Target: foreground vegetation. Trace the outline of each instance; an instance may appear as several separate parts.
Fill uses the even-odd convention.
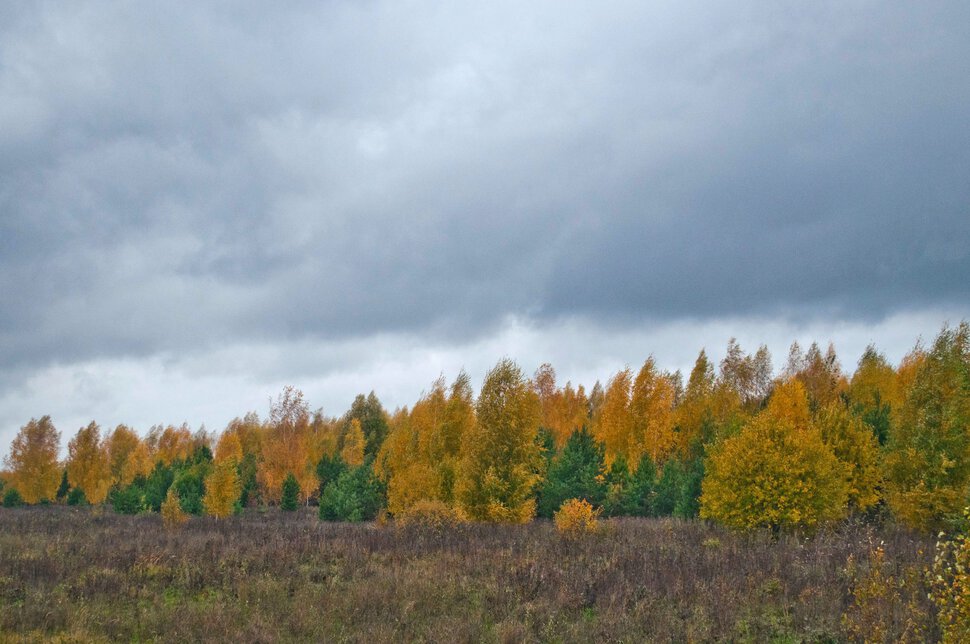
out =
[[[203,517],[166,531],[158,515],[119,516],[104,508],[0,508],[0,632],[6,638],[135,641],[259,641],[296,640],[339,641],[843,641],[864,634],[872,641],[936,641],[936,614],[922,571],[932,564],[933,541],[916,533],[850,522],[808,538],[757,531],[741,535],[704,522],[673,519],[614,519],[600,522],[600,531],[577,538],[563,538],[547,520],[524,525],[468,524],[442,526],[320,522],[312,511],[249,510],[225,520]]]

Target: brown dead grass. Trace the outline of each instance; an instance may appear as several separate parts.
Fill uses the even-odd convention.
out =
[[[252,511],[226,520],[194,518],[178,531],[164,530],[159,516],[126,517],[83,509],[52,507],[0,510],[0,640],[63,639],[67,641],[361,641],[508,642],[699,641],[844,641],[842,616],[851,605],[853,580],[844,569],[849,556],[864,562],[872,539],[884,540],[886,556],[900,569],[925,565],[933,550],[929,540],[905,532],[851,524],[805,539],[794,536],[736,535],[705,523],[660,519],[605,520],[602,530],[583,539],[563,539],[548,521],[521,526],[467,525],[432,530],[425,527],[335,524],[318,521],[312,508],[290,513]],[[926,602],[927,633],[932,633],[932,607]]]

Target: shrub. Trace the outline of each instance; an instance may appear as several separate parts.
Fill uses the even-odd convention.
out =
[[[280,509],[286,511],[294,511],[298,508],[299,501],[298,497],[299,493],[299,484],[295,476],[291,473],[289,473],[283,483],[281,500],[280,505]]]
[[[965,531],[950,539],[938,542],[930,579],[931,591],[929,595],[938,608],[938,619],[944,642],[963,642],[970,641],[970,535]],[[970,519],[970,508],[964,514]]]
[[[359,522],[374,519],[384,503],[384,490],[380,482],[375,478],[369,465],[346,470],[325,487],[320,499],[319,515],[322,520]]]
[[[600,512],[584,499],[570,499],[563,503],[559,510],[554,514],[554,520],[557,530],[566,537],[577,537],[589,533],[595,532],[598,526],[597,518]]]
[[[72,506],[79,506],[88,505],[86,497],[83,491],[79,488],[72,488],[66,498],[67,505]]]
[[[163,503],[167,497],[168,492],[174,480],[174,470],[159,461],[144,482],[145,498],[145,503],[148,509],[155,512],[159,512]]]
[[[116,490],[110,495],[110,501],[114,512],[118,514],[131,515],[137,514],[144,509],[144,501],[141,489],[136,486],[130,486],[125,488]]]
[[[201,515],[204,510],[202,500],[205,492],[204,485],[204,477],[207,471],[206,463],[202,462],[180,472],[175,478],[171,486],[180,500],[182,510],[190,514]],[[198,449],[196,454],[200,454],[199,458],[203,457],[205,453]]]
[[[842,625],[850,641],[869,642],[921,642],[935,639],[929,632],[925,608],[921,603],[925,590],[920,569],[915,566],[900,567],[893,561],[887,560],[884,545],[881,541],[878,545],[870,543],[866,559],[860,566],[850,554],[844,571],[850,582],[852,602],[842,616]]]
[[[5,491],[3,498],[3,506],[8,508],[24,506],[24,501],[19,491],[15,488],[11,487]]]
[[[183,511],[180,499],[177,493],[174,489],[170,489],[165,500],[161,506],[161,513],[164,525],[169,529],[173,529],[185,523],[188,519],[188,515]]]
[[[436,500],[423,499],[416,502],[395,518],[402,524],[422,526],[434,530],[441,530],[446,528],[453,527],[461,522],[459,514],[453,507],[442,501]]]

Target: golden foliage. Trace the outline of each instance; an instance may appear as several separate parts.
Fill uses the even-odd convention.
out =
[[[355,418],[351,420],[350,425],[344,438],[344,444],[340,454],[342,459],[348,466],[355,467],[362,465],[364,460],[365,440],[360,421]]]
[[[240,440],[243,457],[251,454],[258,457],[262,450],[262,443],[267,430],[255,412],[248,412],[242,419],[236,418],[230,422],[225,431],[236,434]]]
[[[241,485],[238,474],[236,464],[230,456],[214,465],[205,480],[205,494],[202,501],[207,514],[220,518],[224,518],[232,514],[236,503],[239,499],[241,492]]]
[[[151,468],[151,460],[146,447],[136,433],[125,425],[119,424],[107,438],[106,442],[112,483],[123,486],[128,486],[139,474],[147,474]]]
[[[283,482],[291,472],[296,478],[302,494],[308,489],[312,490],[315,473],[310,468],[304,436],[298,435],[284,435],[271,432],[263,441],[261,459],[257,468],[257,479],[261,486],[265,500],[272,502],[279,502],[282,492]]]
[[[175,460],[187,460],[192,453],[193,443],[192,433],[187,425],[183,425],[177,428],[170,425],[162,429],[156,426],[150,430],[149,439],[154,445],[154,460],[160,461],[166,465],[171,465]]]
[[[376,467],[379,475],[387,482],[388,510],[397,517],[407,514],[412,506],[423,501],[440,501],[447,504],[453,502],[455,478],[459,463],[462,438],[473,428],[475,420],[470,387],[467,375],[461,372],[448,392],[442,377],[435,381],[430,391],[417,402],[412,410],[401,410],[391,420],[390,432],[382,447]]]
[[[477,422],[466,437],[456,491],[462,509],[472,520],[519,523],[531,520],[536,509],[532,491],[538,479],[536,472],[541,464],[540,451],[536,439],[541,410],[539,399],[513,361],[506,359],[499,362],[486,376],[476,407]]]
[[[648,358],[634,380],[631,370],[627,368],[614,375],[609,382],[592,429],[593,437],[604,444],[607,467],[619,456],[623,456],[632,468],[637,468],[643,454],[648,454],[656,462],[662,462],[677,446],[675,399],[676,391],[672,377],[657,370],[653,358]]]
[[[839,402],[832,402],[820,412],[817,422],[824,442],[830,447],[835,455],[845,467],[849,506],[854,510],[863,511],[875,505],[880,499],[879,491],[882,485],[882,475],[878,442],[869,427],[859,418],[853,415]]]
[[[596,439],[604,444],[607,467],[620,455],[626,457],[629,451],[629,442],[633,421],[630,406],[630,395],[632,384],[632,373],[628,367],[614,375],[608,383],[603,400],[598,412],[597,422],[593,425],[593,434]],[[636,463],[632,463],[632,467],[636,467]]]
[[[33,419],[21,428],[11,443],[9,454],[5,460],[5,464],[10,470],[10,485],[18,491],[26,503],[35,504],[43,500],[52,500],[55,496],[61,477],[61,471],[57,461],[60,435],[54,427],[49,416],[44,416],[39,420]]]
[[[237,432],[230,428],[221,434],[216,446],[214,457],[215,462],[230,462],[237,464],[242,461],[243,455],[242,443]]]
[[[453,527],[461,523],[463,519],[455,508],[441,500],[431,499],[420,499],[409,506],[402,512],[395,515],[395,520],[404,525],[416,525],[435,530],[441,530]]]
[[[897,374],[885,357],[877,352],[874,347],[869,346],[860,359],[859,364],[851,379],[847,392],[850,400],[867,408],[877,407],[881,405],[889,405],[891,409],[898,409],[903,398],[899,390]]]
[[[589,403],[582,385],[575,389],[569,381],[563,388],[557,388],[555,369],[548,363],[540,366],[533,379],[533,386],[539,398],[542,409],[540,425],[552,433],[556,445],[559,449],[564,445],[573,431],[586,425],[588,420]]]
[[[257,471],[257,479],[261,486],[264,498],[269,502],[278,503],[282,497],[283,484],[288,474],[293,474],[297,481],[302,499],[306,500],[318,485],[315,469],[317,462],[312,462],[311,453],[310,415],[301,391],[292,387],[286,387],[271,407],[270,422],[265,426],[258,441],[261,451]],[[241,442],[246,455],[246,442],[255,442],[252,429],[245,429],[241,426],[236,426],[237,431],[242,429]],[[243,426],[252,424],[244,422]]]
[[[966,495],[961,490],[950,487],[933,487],[925,480],[905,480],[909,479],[918,479],[929,464],[923,453],[915,448],[909,447],[901,450],[895,450],[886,455],[885,460],[887,487],[885,494],[887,502],[894,516],[907,525],[920,531],[927,532],[944,525],[951,516],[956,508],[966,501]],[[905,481],[905,487],[899,483]]]
[[[598,517],[601,509],[595,509],[587,500],[574,498],[564,502],[560,508],[554,515],[554,523],[559,533],[569,537],[576,537],[595,532],[598,528]]]
[[[101,439],[99,426],[93,420],[89,425],[79,430],[68,446],[67,474],[70,485],[83,491],[88,502],[94,506],[103,503],[112,484],[112,478],[107,447]]]
[[[814,412],[834,402],[848,387],[848,382],[843,374],[833,345],[829,344],[824,356],[817,343],[812,343],[805,355],[801,355],[798,344],[794,343],[790,353],[786,376],[797,380],[802,383],[807,394],[810,408]]]
[[[885,458],[886,500],[894,514],[912,527],[926,531],[942,528],[959,515],[970,488],[970,336],[970,325],[963,323],[956,329],[944,329],[936,339],[931,350],[914,359],[918,364],[904,402],[893,418],[887,454]]]
[[[846,509],[848,494],[845,467],[824,442],[818,428],[804,422],[806,402],[801,383],[790,381],[782,389],[776,403],[747,423],[736,436],[728,438],[713,448],[702,487],[700,515],[739,529],[767,526],[774,529],[815,526],[842,517]]]
[[[165,500],[161,505],[161,514],[164,526],[170,529],[176,528],[187,522],[189,518],[187,514],[182,510],[179,497],[175,490],[170,488]]]
[[[809,409],[809,401],[804,385],[798,379],[788,379],[777,384],[771,395],[764,413],[778,419],[783,419],[795,427],[805,428],[811,425],[812,421]]]
[[[120,478],[118,482],[122,485],[126,485],[139,476],[147,476],[153,470],[153,464],[148,447],[144,441],[140,440],[130,455],[122,469]]]
[[[627,440],[627,451],[625,455],[628,463],[639,464],[644,453],[648,454],[654,463],[662,463],[675,446],[674,421],[674,406],[675,390],[670,378],[658,372],[652,357],[647,359],[633,383],[630,404],[630,434]]]
[[[905,401],[920,369],[926,361],[928,354],[921,343],[918,343],[900,362],[896,371],[896,390],[894,399],[900,406]]]
[[[394,475],[389,479],[387,488],[388,506],[388,511],[396,517],[407,512],[412,505],[424,500],[439,500],[439,481],[435,471],[430,464],[423,462],[412,462],[395,471]]]
[[[676,442],[676,446],[681,455],[686,455],[694,442],[701,438],[705,423],[713,421],[713,398],[716,388],[716,384],[713,366],[708,359],[705,351],[701,350],[689,376],[687,385],[682,399],[676,410],[676,423],[679,429]]]
[[[335,419],[325,417],[319,412],[314,415],[307,432],[306,444],[308,463],[314,466],[325,456],[332,456],[336,453],[339,440],[340,423]]]

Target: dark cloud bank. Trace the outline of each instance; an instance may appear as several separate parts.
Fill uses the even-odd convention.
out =
[[[905,310],[962,305],[970,299],[970,7],[967,3],[715,3],[704,8],[670,4],[487,3],[488,7],[389,2],[182,4],[6,3],[0,10],[0,357],[4,370],[106,357],[190,352],[227,343],[346,338],[405,331],[435,338],[468,338],[487,333],[509,314],[541,323],[575,317],[607,325],[751,315],[878,319]]]

